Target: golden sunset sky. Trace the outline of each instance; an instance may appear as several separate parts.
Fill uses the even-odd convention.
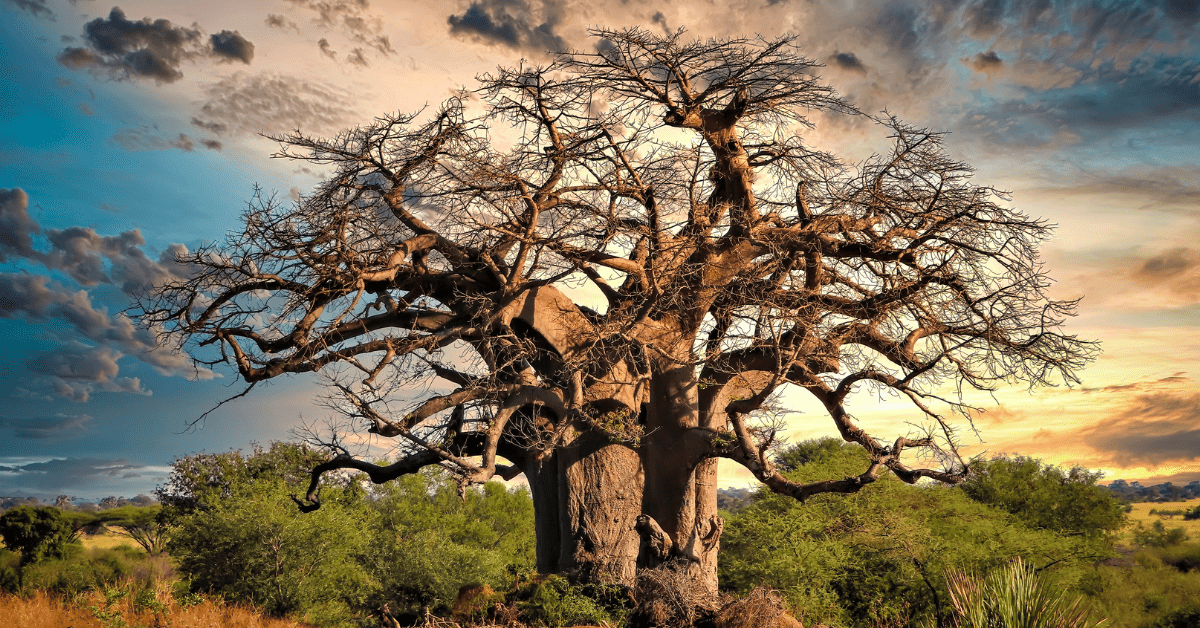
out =
[[[967,453],[1016,453],[1105,471],[1106,480],[1200,481],[1200,37],[1200,11],[1194,1],[992,0],[893,1],[765,0],[722,2],[651,0],[491,0],[436,2],[349,0],[135,1],[114,6],[94,0],[0,0],[0,335],[0,496],[68,494],[86,499],[151,492],[176,456],[284,439],[302,421],[321,420],[328,411],[313,402],[318,380],[298,377],[275,382],[211,414],[198,430],[186,424],[238,390],[233,373],[198,370],[183,356],[153,350],[154,339],[122,316],[138,286],[168,274],[174,252],[217,240],[236,227],[256,184],[286,200],[312,189],[324,173],[271,157],[278,145],[261,135],[293,131],[328,136],[388,112],[409,112],[435,105],[499,65],[546,63],[549,51],[594,49],[587,28],[636,26],[695,38],[794,35],[803,53],[824,65],[822,78],[864,113],[889,112],[912,124],[945,131],[948,151],[977,168],[976,182],[1010,191],[1014,207],[1059,226],[1042,251],[1058,299],[1083,298],[1067,332],[1102,343],[1103,353],[1083,374],[1080,386],[1030,390],[1018,385],[971,399],[988,409],[961,433]],[[884,137],[868,120],[817,116],[805,140],[855,162],[886,146]],[[852,409],[863,424],[884,436],[916,418],[909,406],[886,399],[859,398]],[[791,440],[833,435],[833,423],[799,396],[789,396]],[[748,476],[725,464],[724,483],[746,484]]]

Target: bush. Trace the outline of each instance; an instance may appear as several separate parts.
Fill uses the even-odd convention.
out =
[[[818,495],[802,503],[761,490],[749,507],[729,515],[721,541],[720,584],[724,591],[744,595],[760,584],[779,590],[804,625],[821,623],[860,627],[873,626],[869,617],[907,618],[911,622],[946,614],[948,603],[943,572],[948,569],[983,571],[1002,566],[1009,557],[1018,556],[1050,567],[1055,583],[1068,586],[1097,559],[1111,555],[1105,546],[1083,536],[1030,528],[1002,510],[971,499],[958,488],[909,486],[888,475],[852,495]],[[862,448],[830,440],[803,442],[783,453],[787,477],[797,482],[865,469],[869,462]],[[839,471],[822,470],[826,464]]]
[[[515,596],[521,620],[528,624],[554,627],[567,626],[579,626],[622,625],[627,609],[622,603],[624,598],[618,587],[607,587],[603,585],[574,585],[561,576],[551,575],[533,581],[516,591]],[[609,602],[609,608],[599,602],[606,598]]]
[[[80,549],[64,560],[44,562],[26,569],[24,586],[28,590],[42,590],[69,595],[111,587],[135,574],[138,565],[149,557],[128,545],[109,549],[98,549],[87,551]]]
[[[1147,547],[1165,548],[1180,544],[1188,540],[1188,536],[1182,527],[1166,529],[1162,521],[1155,521],[1149,529],[1139,524],[1133,533],[1134,540],[1137,544]]]
[[[1112,492],[1095,484],[1103,475],[1078,466],[1065,470],[1056,466],[1042,464],[1038,459],[1018,457],[999,457],[977,464],[972,477],[960,485],[960,490],[973,500],[1002,509],[1032,528],[1052,530],[1066,534],[1095,539],[1109,539],[1126,525],[1125,506]]]

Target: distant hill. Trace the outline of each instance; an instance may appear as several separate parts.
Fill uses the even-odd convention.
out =
[[[1130,482],[1123,480],[1116,480],[1105,487],[1121,498],[1130,502],[1161,502],[1182,501],[1195,498],[1200,498],[1200,481],[1194,481],[1182,486],[1169,482],[1148,486],[1142,486],[1138,481]]]
[[[735,512],[749,505],[754,491],[749,488],[726,488],[718,490],[717,500],[719,509],[731,512]]]

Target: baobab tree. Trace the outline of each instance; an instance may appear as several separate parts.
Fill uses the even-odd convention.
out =
[[[1005,381],[1072,382],[1094,348],[1058,330],[1076,304],[1051,300],[1037,250],[1051,228],[1008,207],[1003,192],[970,182],[971,169],[944,154],[941,136],[886,117],[875,120],[895,144],[889,151],[851,166],[802,142],[812,112],[861,116],[815,77],[816,64],[798,54],[791,38],[690,41],[633,30],[595,30],[596,52],[563,54],[547,66],[498,70],[433,112],[384,117],[329,140],[294,134],[279,138],[285,157],[332,166],[334,174],[310,195],[287,205],[257,194],[240,233],[188,256],[192,278],[160,287],[141,304],[140,318],[206,365],[230,364],[249,385],[292,373],[324,372],[339,407],[370,433],[402,443],[396,462],[381,466],[353,458],[344,449],[314,469],[302,509],[318,508],[321,474],[352,468],[379,483],[433,464],[450,468],[464,484],[525,474],[535,503],[538,569],[633,585],[641,569],[667,564],[705,593],[714,593],[721,521],[716,504],[718,458],[740,463],[771,490],[803,499],[822,492],[855,492],[888,471],[905,482],[961,480],[969,467],[957,453],[953,417],[964,388],[989,389]],[[768,456],[781,424],[763,411],[786,400],[788,388],[814,396],[844,439],[864,447],[872,462],[858,476],[801,484],[780,475]],[[909,399],[923,430],[882,440],[854,419],[846,403],[857,388]]]

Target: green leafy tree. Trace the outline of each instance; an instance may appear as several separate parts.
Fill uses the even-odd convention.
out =
[[[1003,456],[975,465],[973,476],[960,485],[961,490],[973,500],[1005,510],[1029,526],[1096,539],[1109,539],[1128,523],[1124,504],[1111,492],[1096,483],[1103,475],[1077,466],[1067,469],[1043,463],[1036,459],[1019,456]]]
[[[510,493],[499,483],[491,482],[459,494],[457,487],[445,473],[425,471],[380,485],[373,507],[378,514],[377,527],[371,543],[370,570],[381,582],[380,599],[392,602],[397,610],[416,610],[423,606],[449,606],[463,585],[487,583],[499,589],[505,583],[509,571],[532,570],[535,564],[535,544],[533,530],[533,502],[525,488]]]
[[[17,587],[21,588],[24,583],[25,570],[29,566],[50,558],[64,558],[67,554],[67,549],[74,537],[74,531],[70,523],[57,508],[46,506],[19,506],[0,515],[0,536],[5,547],[20,554],[20,558],[17,571]]]
[[[21,506],[8,511],[0,516],[0,531],[5,547],[20,554],[22,566],[39,562],[48,558],[64,558],[73,533],[71,525],[57,508],[46,506],[39,507]]]
[[[162,520],[174,525],[167,547],[196,590],[219,593],[232,600],[251,602],[269,613],[322,613],[332,620],[351,618],[371,590],[371,582],[358,560],[366,548],[372,517],[359,484],[331,476],[322,489],[328,507],[310,515],[298,511],[291,498],[317,454],[303,445],[275,443],[268,448],[255,446],[247,456],[235,451],[218,454],[200,454],[177,459],[167,483],[157,493],[165,509]]]

